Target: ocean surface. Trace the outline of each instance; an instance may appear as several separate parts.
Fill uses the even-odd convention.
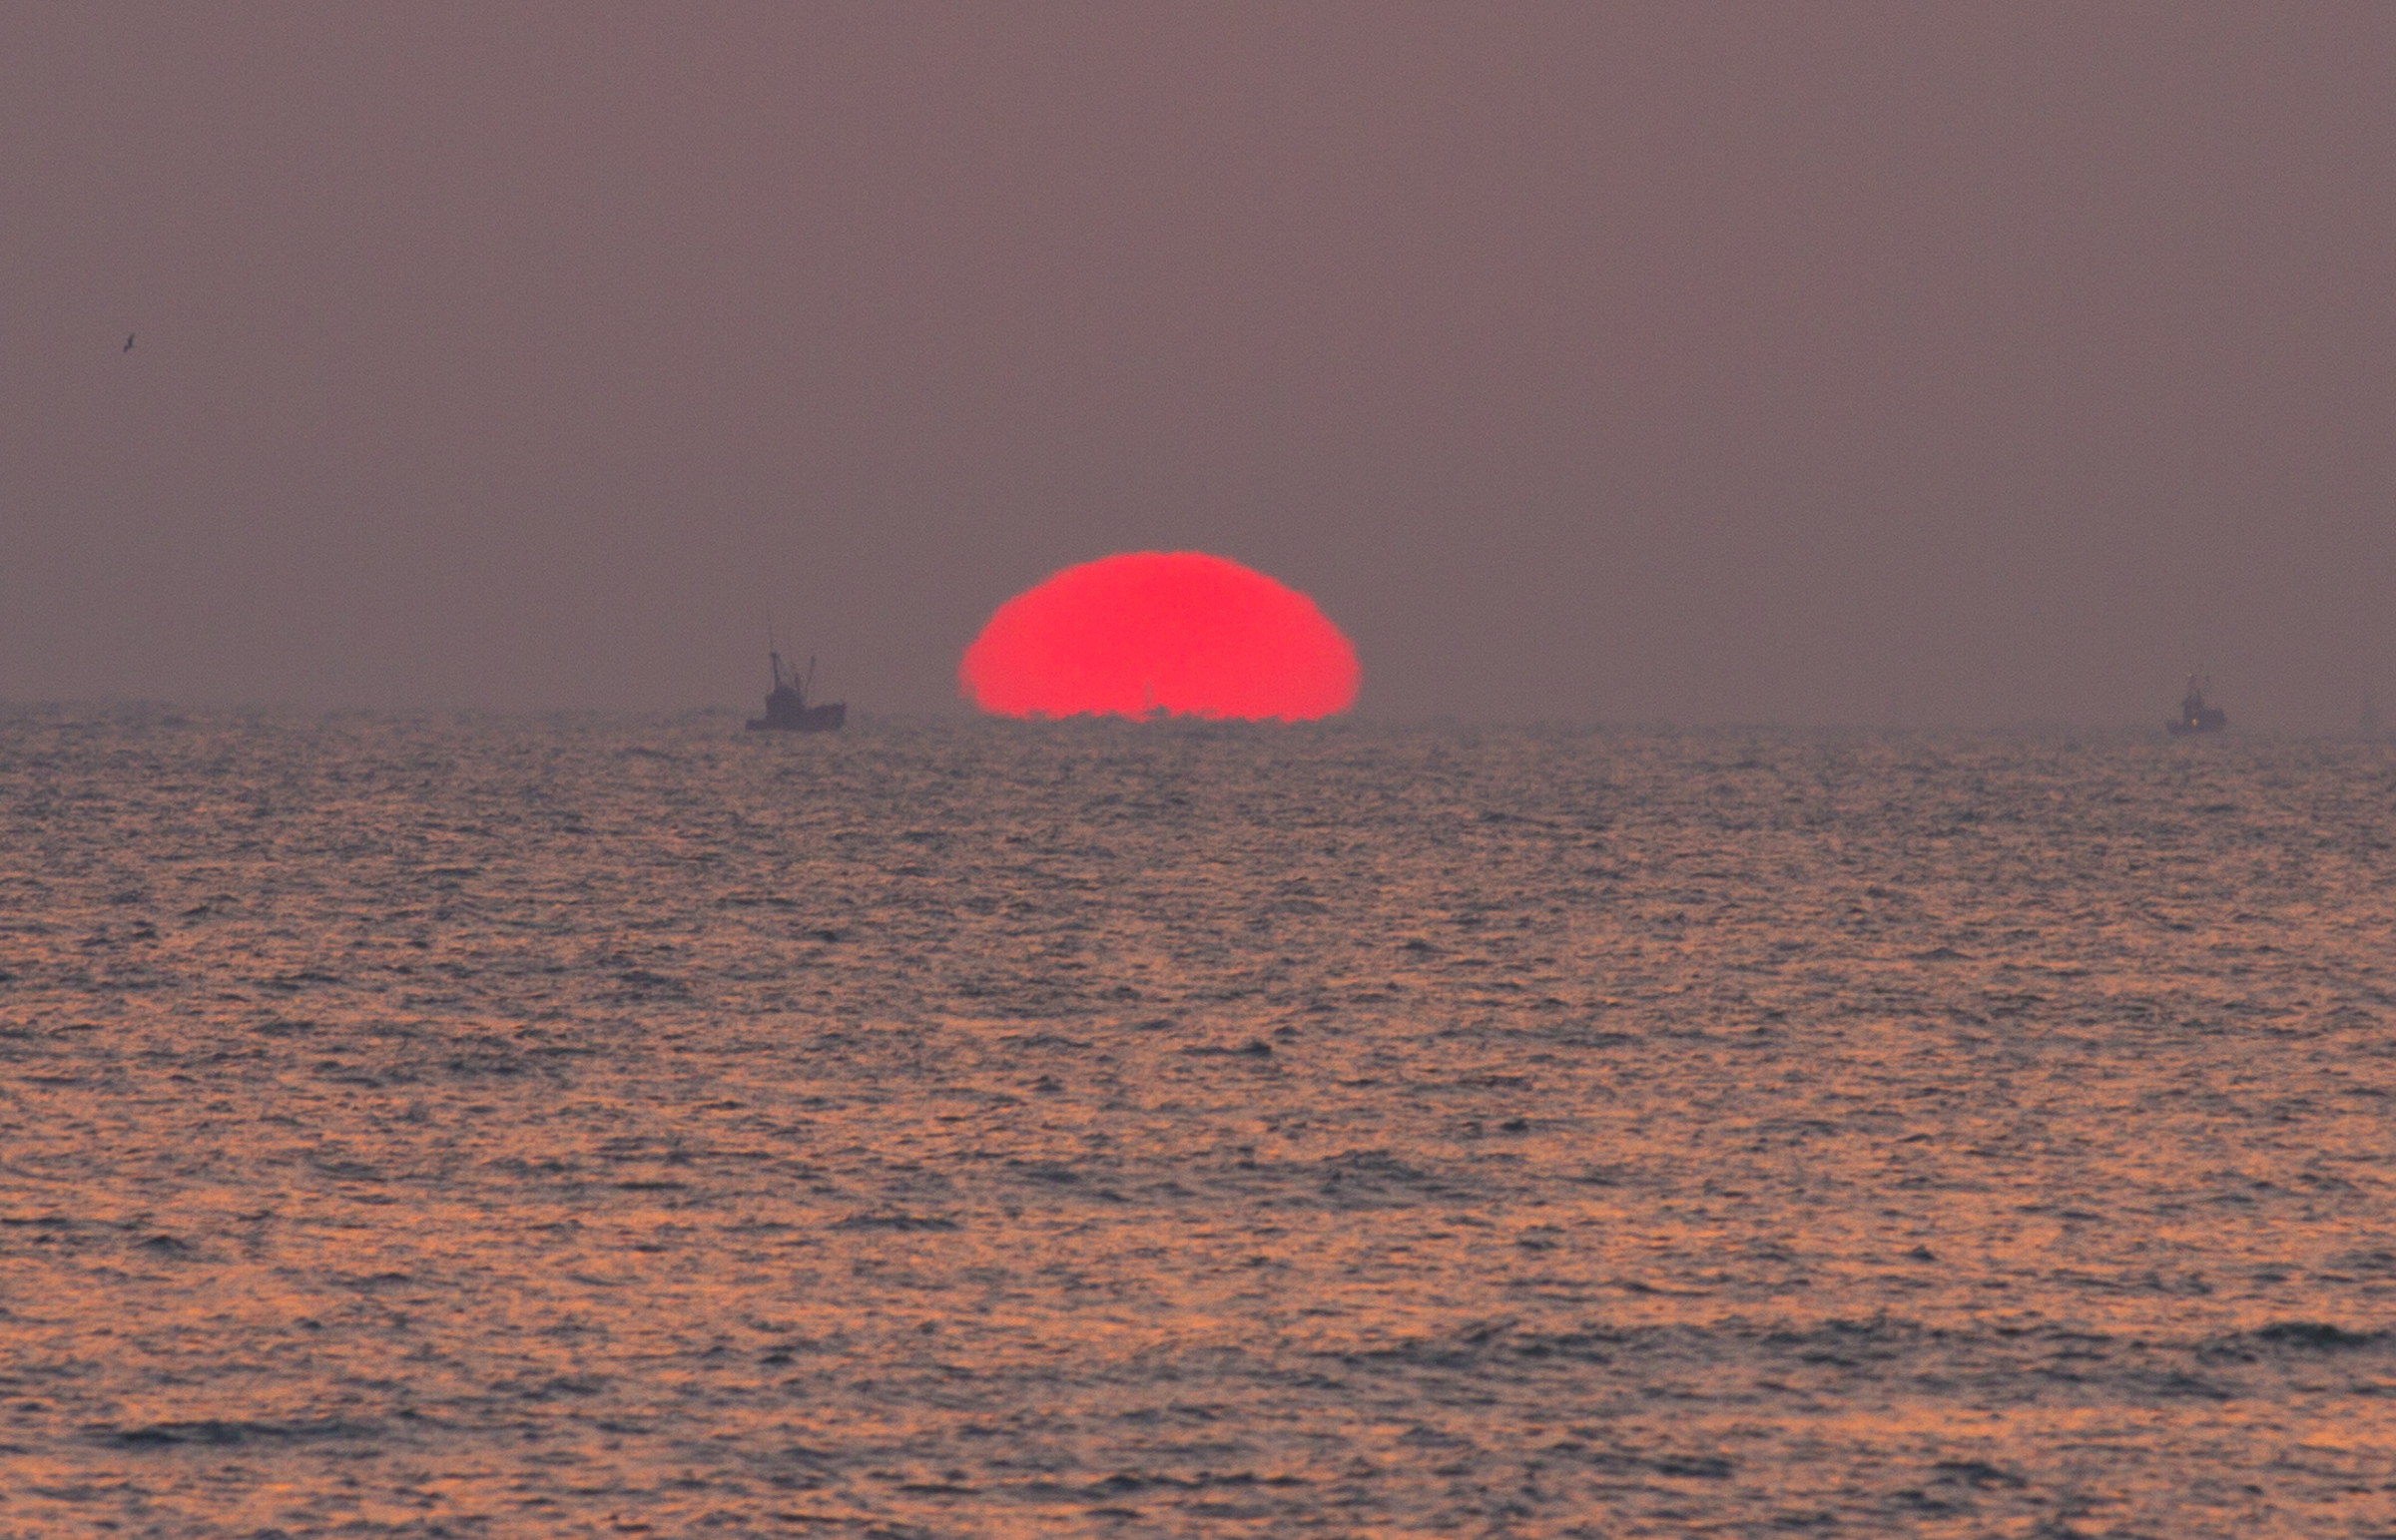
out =
[[[1740,1536],[2386,1536],[2396,1532],[2396,746],[2240,738],[1913,736],[865,721],[831,737],[744,736],[736,719],[203,716],[17,708],[0,717],[0,1535]]]

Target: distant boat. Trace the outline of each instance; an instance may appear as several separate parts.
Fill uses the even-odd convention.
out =
[[[809,706],[808,693],[812,687],[816,661],[812,657],[804,679],[795,671],[786,671],[779,653],[770,647],[769,655],[774,685],[766,700],[766,716],[747,720],[746,728],[752,732],[824,732],[841,730],[845,724],[846,704],[841,702]]]
[[[2165,724],[2167,733],[2175,737],[2224,731],[2226,725],[2226,714],[2221,709],[2206,705],[2203,691],[2211,683],[2208,675],[2201,687],[2196,676],[2192,674],[2188,677],[2186,693],[2181,704],[2179,718]]]

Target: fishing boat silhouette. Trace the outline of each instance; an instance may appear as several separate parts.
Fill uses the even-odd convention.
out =
[[[2174,737],[2221,732],[2226,728],[2226,712],[2206,703],[2204,692],[2212,683],[2207,675],[2201,686],[2196,675],[2192,673],[2188,677],[2186,693],[2181,704],[2179,717],[2165,724],[2167,733]]]
[[[769,654],[773,686],[767,698],[764,717],[748,719],[746,729],[752,732],[826,732],[839,730],[845,726],[846,702],[810,705],[808,698],[813,686],[816,660],[811,656],[805,676],[786,668],[770,637]]]

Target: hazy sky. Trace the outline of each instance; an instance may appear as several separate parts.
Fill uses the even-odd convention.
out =
[[[767,619],[860,711],[954,710],[956,658],[994,605],[1058,567],[1121,549],[1208,549],[1309,591],[1357,643],[1370,716],[1870,723],[2159,723],[2197,662],[2240,725],[2348,728],[2369,694],[2396,720],[2396,4],[2359,4],[924,5],[609,6],[8,4],[0,12],[0,699],[658,708],[761,699]]]

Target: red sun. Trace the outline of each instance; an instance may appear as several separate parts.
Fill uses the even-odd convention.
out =
[[[1147,715],[1156,711],[1213,718],[1313,720],[1349,709],[1356,697],[1362,672],[1351,643],[1304,594],[1229,560],[1196,552],[1117,554],[1065,569],[1001,605],[964,653],[959,670],[960,691],[984,711],[1004,716]]]

